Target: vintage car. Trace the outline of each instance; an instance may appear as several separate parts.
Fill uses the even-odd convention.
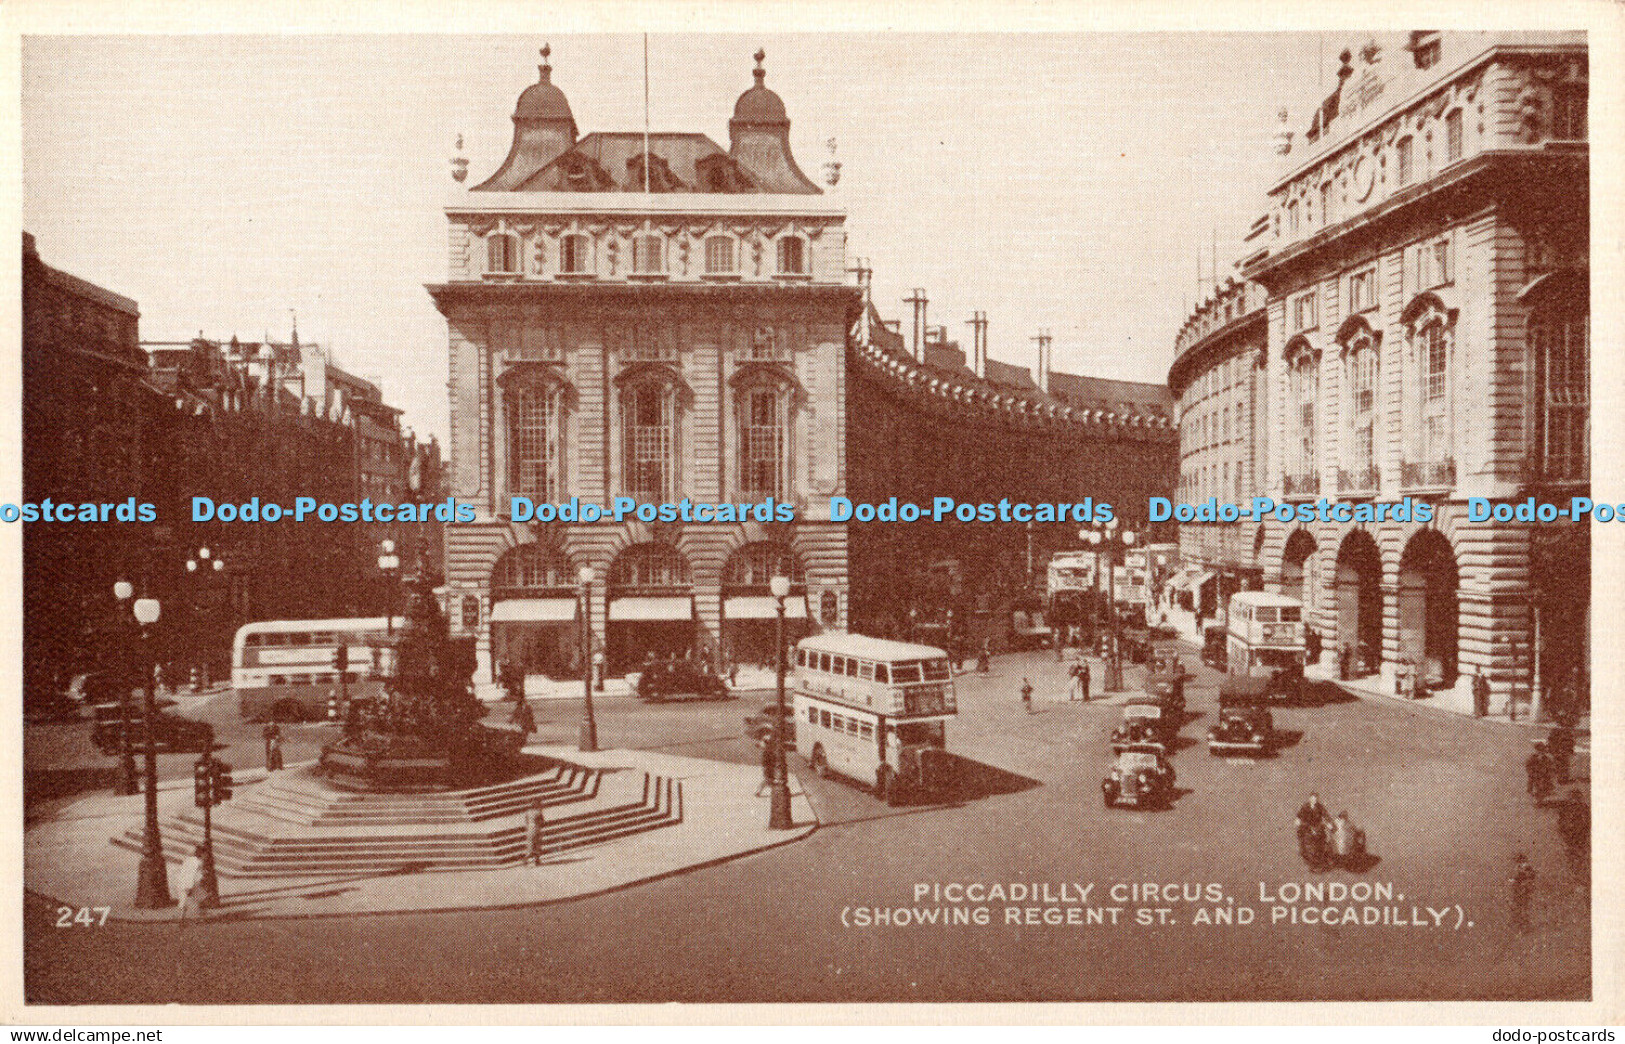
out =
[[[1228,669],[1228,631],[1224,625],[1209,625],[1204,629],[1203,636],[1202,662],[1213,669],[1223,671]]]
[[[1154,699],[1171,715],[1176,717],[1184,712],[1186,705],[1184,690],[1188,676],[1182,672],[1170,671],[1162,671],[1148,676],[1144,685],[1145,694]]]
[[[1273,719],[1267,705],[1271,692],[1270,680],[1261,678],[1237,676],[1225,678],[1220,688],[1218,721],[1208,734],[1209,752],[1216,756],[1259,755],[1268,753],[1273,742]]]
[[[1125,805],[1141,808],[1166,808],[1174,799],[1175,772],[1160,748],[1150,745],[1133,745],[1118,754],[1110,774],[1102,782],[1102,797],[1105,808]]]
[[[1111,743],[1114,753],[1120,753],[1132,746],[1154,746],[1161,751],[1166,752],[1177,729],[1170,729],[1168,716],[1162,706],[1149,702],[1131,702],[1123,707],[1121,724],[1112,732]]]
[[[1130,628],[1122,632],[1122,644],[1121,648],[1123,659],[1134,664],[1145,664],[1151,659],[1154,649],[1151,632],[1141,628]]]
[[[645,666],[637,682],[636,691],[639,698],[651,702],[658,702],[673,698],[694,697],[706,699],[726,699],[730,695],[726,683],[712,671],[688,660],[664,660],[651,663]]]
[[[784,741],[787,747],[793,747],[795,740],[795,722],[792,708],[787,706],[781,710],[776,704],[768,704],[756,713],[746,716],[744,720],[746,734],[754,739],[760,747],[770,743],[775,729],[782,726],[784,730]]]
[[[210,724],[166,713],[165,709],[176,705],[174,700],[160,699],[156,705],[159,710],[155,717],[153,733],[156,753],[207,753],[214,747],[214,730]],[[125,720],[123,703],[98,704],[93,708],[94,718],[92,741],[104,755],[112,756],[121,753]],[[131,701],[130,749],[137,754],[145,751],[147,742],[143,704],[139,698]]]

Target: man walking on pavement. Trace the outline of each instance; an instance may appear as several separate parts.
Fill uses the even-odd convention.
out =
[[[1022,701],[1028,713],[1032,712],[1032,696],[1033,688],[1029,679],[1023,677],[1023,683],[1020,691]]]
[[[1520,933],[1529,931],[1531,924],[1530,914],[1536,873],[1525,854],[1521,852],[1514,856],[1514,871],[1510,879],[1512,906],[1512,923],[1514,930]]]
[[[545,816],[543,800],[538,796],[525,811],[526,861],[532,865],[539,866],[541,859],[545,826]]]

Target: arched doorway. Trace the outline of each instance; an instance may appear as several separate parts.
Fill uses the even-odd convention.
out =
[[[781,574],[790,581],[790,594],[785,600],[785,640],[792,645],[810,632],[805,594],[805,579],[803,566],[791,548],[777,541],[758,541],[742,545],[725,564],[722,580],[723,612],[722,628],[726,656],[731,663],[769,667],[776,665],[777,607],[770,590],[770,580]]]
[[[502,664],[510,664],[528,674],[540,674],[554,679],[580,677],[578,590],[574,571],[561,551],[545,543],[525,543],[508,550],[493,567],[490,584],[492,603],[490,620],[491,664],[498,673]]]
[[[622,551],[611,564],[607,576],[608,618],[605,643],[608,674],[620,674],[638,669],[651,658],[683,657],[692,650],[695,630],[691,575],[688,563],[676,546],[660,542],[635,544]]]
[[[1307,530],[1299,529],[1290,534],[1283,551],[1281,593],[1299,600],[1306,609],[1314,604],[1313,578],[1309,563],[1317,547],[1314,537]]]
[[[1354,654],[1350,664],[1356,677],[1376,673],[1381,667],[1383,612],[1381,585],[1382,569],[1380,553],[1373,538],[1362,530],[1355,530],[1344,539],[1337,555],[1336,592],[1336,631],[1338,647],[1349,647]]]
[[[1435,530],[1425,530],[1415,535],[1407,545],[1401,560],[1398,581],[1398,650],[1400,663],[1413,663],[1420,666],[1420,677],[1431,687],[1449,687],[1455,683],[1458,666],[1458,570],[1453,550],[1445,537]]]

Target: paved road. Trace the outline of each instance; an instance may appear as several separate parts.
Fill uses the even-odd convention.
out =
[[[1588,880],[1567,865],[1550,810],[1532,808],[1521,790],[1526,731],[1380,703],[1348,701],[1279,710],[1277,725],[1301,736],[1276,759],[1255,762],[1215,760],[1197,743],[1175,756],[1183,795],[1169,812],[1105,811],[1098,797],[1115,707],[1061,703],[1062,678],[1051,656],[1000,657],[991,676],[961,678],[961,717],[950,726],[950,747],[988,767],[978,787],[951,805],[890,809],[853,785],[801,775],[825,825],[801,843],[606,896],[540,909],[291,921],[55,928],[51,909],[27,904],[26,983],[32,1002],[476,1002],[1582,998],[1588,993]],[[652,707],[612,699],[599,705],[602,742],[742,761],[757,758],[739,724],[759,700]],[[1044,909],[1080,904],[997,901],[958,904],[967,917],[986,906],[992,924],[897,925],[899,908],[912,910],[917,887],[955,883],[1095,887],[1089,907],[1120,907],[1129,922],[1143,908],[1176,924],[1043,925]],[[1389,885],[1395,898],[1374,906],[1446,910],[1451,927],[1268,925],[1273,906],[1258,897],[1304,881]],[[1291,815],[1309,789],[1366,826],[1378,864],[1363,874],[1308,874],[1295,855]],[[1513,851],[1528,851],[1539,873],[1531,933],[1512,931],[1507,878]],[[1105,889],[1142,883],[1216,888],[1216,903],[1110,901]],[[1214,676],[1200,672],[1184,737],[1199,740],[1212,720]],[[1197,909],[1253,907],[1262,923],[1198,926]],[[576,708],[547,703],[542,732],[574,736]],[[856,906],[890,911],[892,926],[842,927]],[[1009,908],[1039,907],[1037,924],[1005,924]],[[1038,689],[1032,715],[1023,710],[1017,692],[1025,675]]]

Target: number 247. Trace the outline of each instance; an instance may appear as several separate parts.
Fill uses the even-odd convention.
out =
[[[110,907],[101,906],[76,908],[65,906],[57,907],[56,928],[83,927],[99,927],[105,925],[110,913]]]

